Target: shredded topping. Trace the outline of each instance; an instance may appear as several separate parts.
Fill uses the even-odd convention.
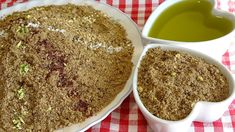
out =
[[[47,29],[51,31],[58,32],[65,33],[65,30],[63,29],[58,29],[51,26],[50,25]]]
[[[39,28],[40,27],[40,23],[35,23],[29,22],[31,23],[28,23],[27,27]]]

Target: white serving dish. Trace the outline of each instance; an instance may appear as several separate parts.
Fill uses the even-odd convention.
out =
[[[205,54],[182,47],[169,45],[155,44],[148,44],[144,49],[136,67],[133,79],[133,91],[135,100],[140,109],[148,123],[153,130],[157,132],[186,132],[190,126],[193,120],[194,121],[211,122],[216,120],[220,118],[228,107],[234,98],[235,96],[235,87],[234,80],[231,73],[219,62]],[[140,65],[142,59],[145,55],[148,50],[152,48],[156,48],[157,47],[161,47],[161,49],[166,50],[182,51],[190,54],[196,56],[203,58],[209,63],[214,64],[219,67],[221,71],[226,77],[229,83],[230,93],[229,97],[226,99],[220,102],[209,102],[203,101],[197,102],[190,114],[185,118],[181,120],[176,121],[172,121],[161,119],[153,115],[146,109],[141,101],[137,90],[138,74],[138,69]]]
[[[113,19],[118,21],[126,30],[128,36],[127,37],[132,41],[134,48],[134,54],[132,60],[132,61],[134,65],[132,72],[124,88],[115,98],[110,104],[101,111],[95,115],[89,118],[83,122],[78,124],[75,124],[69,127],[63,129],[57,130],[60,132],[78,132],[87,130],[87,129],[103,120],[104,119],[115,109],[120,105],[127,96],[131,93],[132,89],[131,87],[132,83],[132,79],[134,71],[134,67],[136,66],[138,59],[143,49],[142,41],[139,29],[138,30],[137,26],[129,17],[119,10],[113,7],[106,4],[103,4],[98,2],[86,0],[87,1],[81,0],[34,0],[36,1],[32,1],[16,5],[17,6],[10,7],[0,11],[0,17],[1,19],[10,14],[17,11],[24,11],[30,9],[34,7],[52,5],[62,5],[70,3],[72,4],[79,5],[88,5],[93,7],[94,8],[103,12]]]
[[[222,56],[229,47],[229,46],[234,39],[233,37],[235,36],[235,16],[232,14],[231,13],[220,10],[214,8],[211,13],[217,16],[222,16],[232,21],[234,26],[233,29],[233,31],[226,35],[222,37],[215,39],[206,41],[194,42],[185,42],[166,40],[149,37],[148,35],[152,26],[161,13],[163,12],[169,7],[182,1],[184,0],[167,0],[159,6],[152,13],[144,26],[142,33],[143,38],[145,38],[148,42],[149,43],[153,42],[154,43],[158,43],[170,45],[175,45],[185,47],[202,52],[220,61],[222,60]],[[215,7],[215,2],[217,1],[213,0],[209,0],[211,4]]]

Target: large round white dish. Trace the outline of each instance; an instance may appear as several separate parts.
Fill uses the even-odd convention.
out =
[[[88,5],[93,7],[94,8],[103,12],[113,19],[116,20],[125,28],[128,35],[127,37],[132,41],[134,48],[134,53],[132,59],[134,66],[132,70],[132,72],[124,88],[115,98],[112,102],[101,111],[95,115],[82,122],[63,129],[57,130],[59,132],[78,132],[87,130],[87,129],[103,120],[104,119],[115,109],[121,104],[126,97],[130,94],[132,90],[131,86],[132,82],[133,73],[139,57],[143,49],[143,47],[140,32],[136,25],[129,17],[119,10],[111,6],[93,1],[73,0],[37,0],[33,1],[32,1],[20,4],[17,5],[0,11],[0,17],[1,19],[10,14],[17,11],[24,11],[30,9],[34,7],[52,5],[64,5],[69,3],[77,5]]]

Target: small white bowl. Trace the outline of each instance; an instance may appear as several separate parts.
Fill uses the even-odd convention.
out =
[[[193,121],[211,122],[216,120],[220,118],[228,107],[234,98],[235,96],[235,86],[233,78],[231,73],[221,63],[210,57],[202,53],[188,49],[187,48],[174,46],[157,44],[148,44],[144,49],[135,69],[133,80],[133,91],[135,100],[140,109],[147,121],[150,126],[154,131],[161,132],[173,132],[178,131],[182,132],[187,131]],[[148,50],[152,48],[156,48],[159,47],[163,50],[167,50],[182,51],[191,54],[191,55],[200,57],[204,59],[208,63],[216,65],[227,79],[229,83],[229,89],[230,89],[228,98],[220,102],[211,102],[201,101],[197,102],[190,114],[185,118],[181,120],[175,121],[171,121],[162,119],[155,116],[148,111],[143,104],[139,96],[137,88],[138,80],[138,69],[143,58]]]
[[[222,57],[222,56],[228,48],[231,43],[234,39],[233,37],[235,36],[235,16],[232,14],[228,12],[223,11],[213,8],[212,13],[213,14],[216,16],[222,16],[226,18],[232,22],[233,24],[233,30],[228,34],[216,39],[206,41],[194,42],[184,42],[167,40],[149,37],[148,35],[155,21],[167,8],[180,2],[185,1],[183,0],[168,0],[156,8],[152,13],[144,26],[142,33],[143,38],[145,38],[148,42],[149,43],[153,42],[156,43],[175,45],[185,47],[199,51],[205,53],[214,58],[220,61],[221,61]],[[209,0],[213,7],[215,7],[215,0]]]

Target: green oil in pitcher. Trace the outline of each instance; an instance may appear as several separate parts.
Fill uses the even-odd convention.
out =
[[[213,15],[212,11],[213,9],[213,5],[207,0],[182,0],[182,2],[176,3],[176,4],[169,7],[164,11],[162,13],[155,21],[148,35],[150,37],[167,40],[179,41],[190,42],[205,41],[215,39],[223,36],[231,32],[233,28],[233,23],[229,20],[225,18],[222,16]]]

